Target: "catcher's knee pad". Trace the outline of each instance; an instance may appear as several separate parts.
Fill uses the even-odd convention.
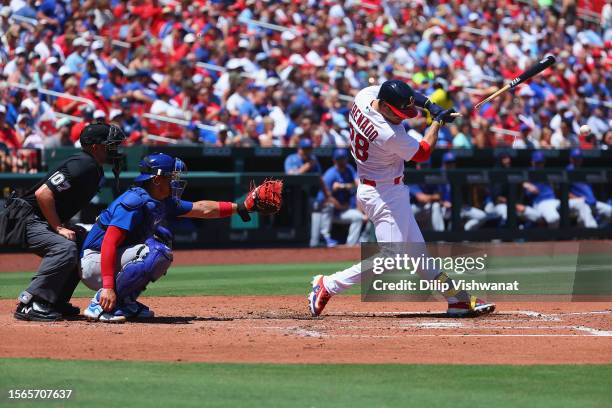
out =
[[[117,294],[119,298],[130,296],[136,298],[146,287],[149,282],[153,282],[165,275],[173,260],[173,255],[171,249],[166,245],[153,238],[149,238],[145,242],[142,252],[138,254],[138,258],[126,264],[118,275],[116,282]]]

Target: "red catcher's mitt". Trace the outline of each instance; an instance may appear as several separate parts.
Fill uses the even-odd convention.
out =
[[[251,189],[246,198],[244,204],[246,208],[249,212],[256,211],[263,214],[268,215],[276,213],[279,211],[282,205],[282,198],[283,180],[278,180],[269,179],[257,186],[252,185]]]

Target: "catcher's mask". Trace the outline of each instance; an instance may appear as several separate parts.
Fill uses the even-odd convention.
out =
[[[187,170],[185,163],[181,159],[172,157],[162,153],[147,155],[141,161],[139,166],[141,174],[135,178],[134,182],[142,182],[150,179],[156,176],[166,176],[170,177],[171,196],[173,200],[178,201],[187,185],[187,181],[181,179],[181,174]]]

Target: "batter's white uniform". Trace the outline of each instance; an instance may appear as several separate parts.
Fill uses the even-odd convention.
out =
[[[402,181],[405,161],[409,161],[418,150],[420,141],[409,135],[401,124],[394,125],[386,121],[383,116],[372,108],[371,104],[377,97],[380,86],[374,86],[363,89],[356,95],[354,104],[349,114],[349,119],[351,138],[351,152],[357,164],[357,172],[361,181],[357,190],[357,197],[363,209],[375,227],[377,242],[411,242],[420,243],[425,242],[411,209],[409,189]],[[325,277],[323,281],[325,287],[332,294],[339,293],[360,281],[361,271],[361,264],[356,264],[347,269]],[[436,276],[420,276],[425,279],[434,279]],[[375,182],[375,187],[366,183]]]

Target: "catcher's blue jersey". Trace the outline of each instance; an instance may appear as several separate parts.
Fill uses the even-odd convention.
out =
[[[163,221],[185,214],[192,210],[193,204],[192,202],[182,200],[176,201],[170,198],[160,201],[154,199],[141,187],[132,187],[117,198],[101,213],[96,222],[87,236],[83,246],[83,250],[88,249],[100,251],[106,230],[110,226],[118,227],[128,232],[123,245],[128,246],[142,243],[153,234],[157,225]]]

